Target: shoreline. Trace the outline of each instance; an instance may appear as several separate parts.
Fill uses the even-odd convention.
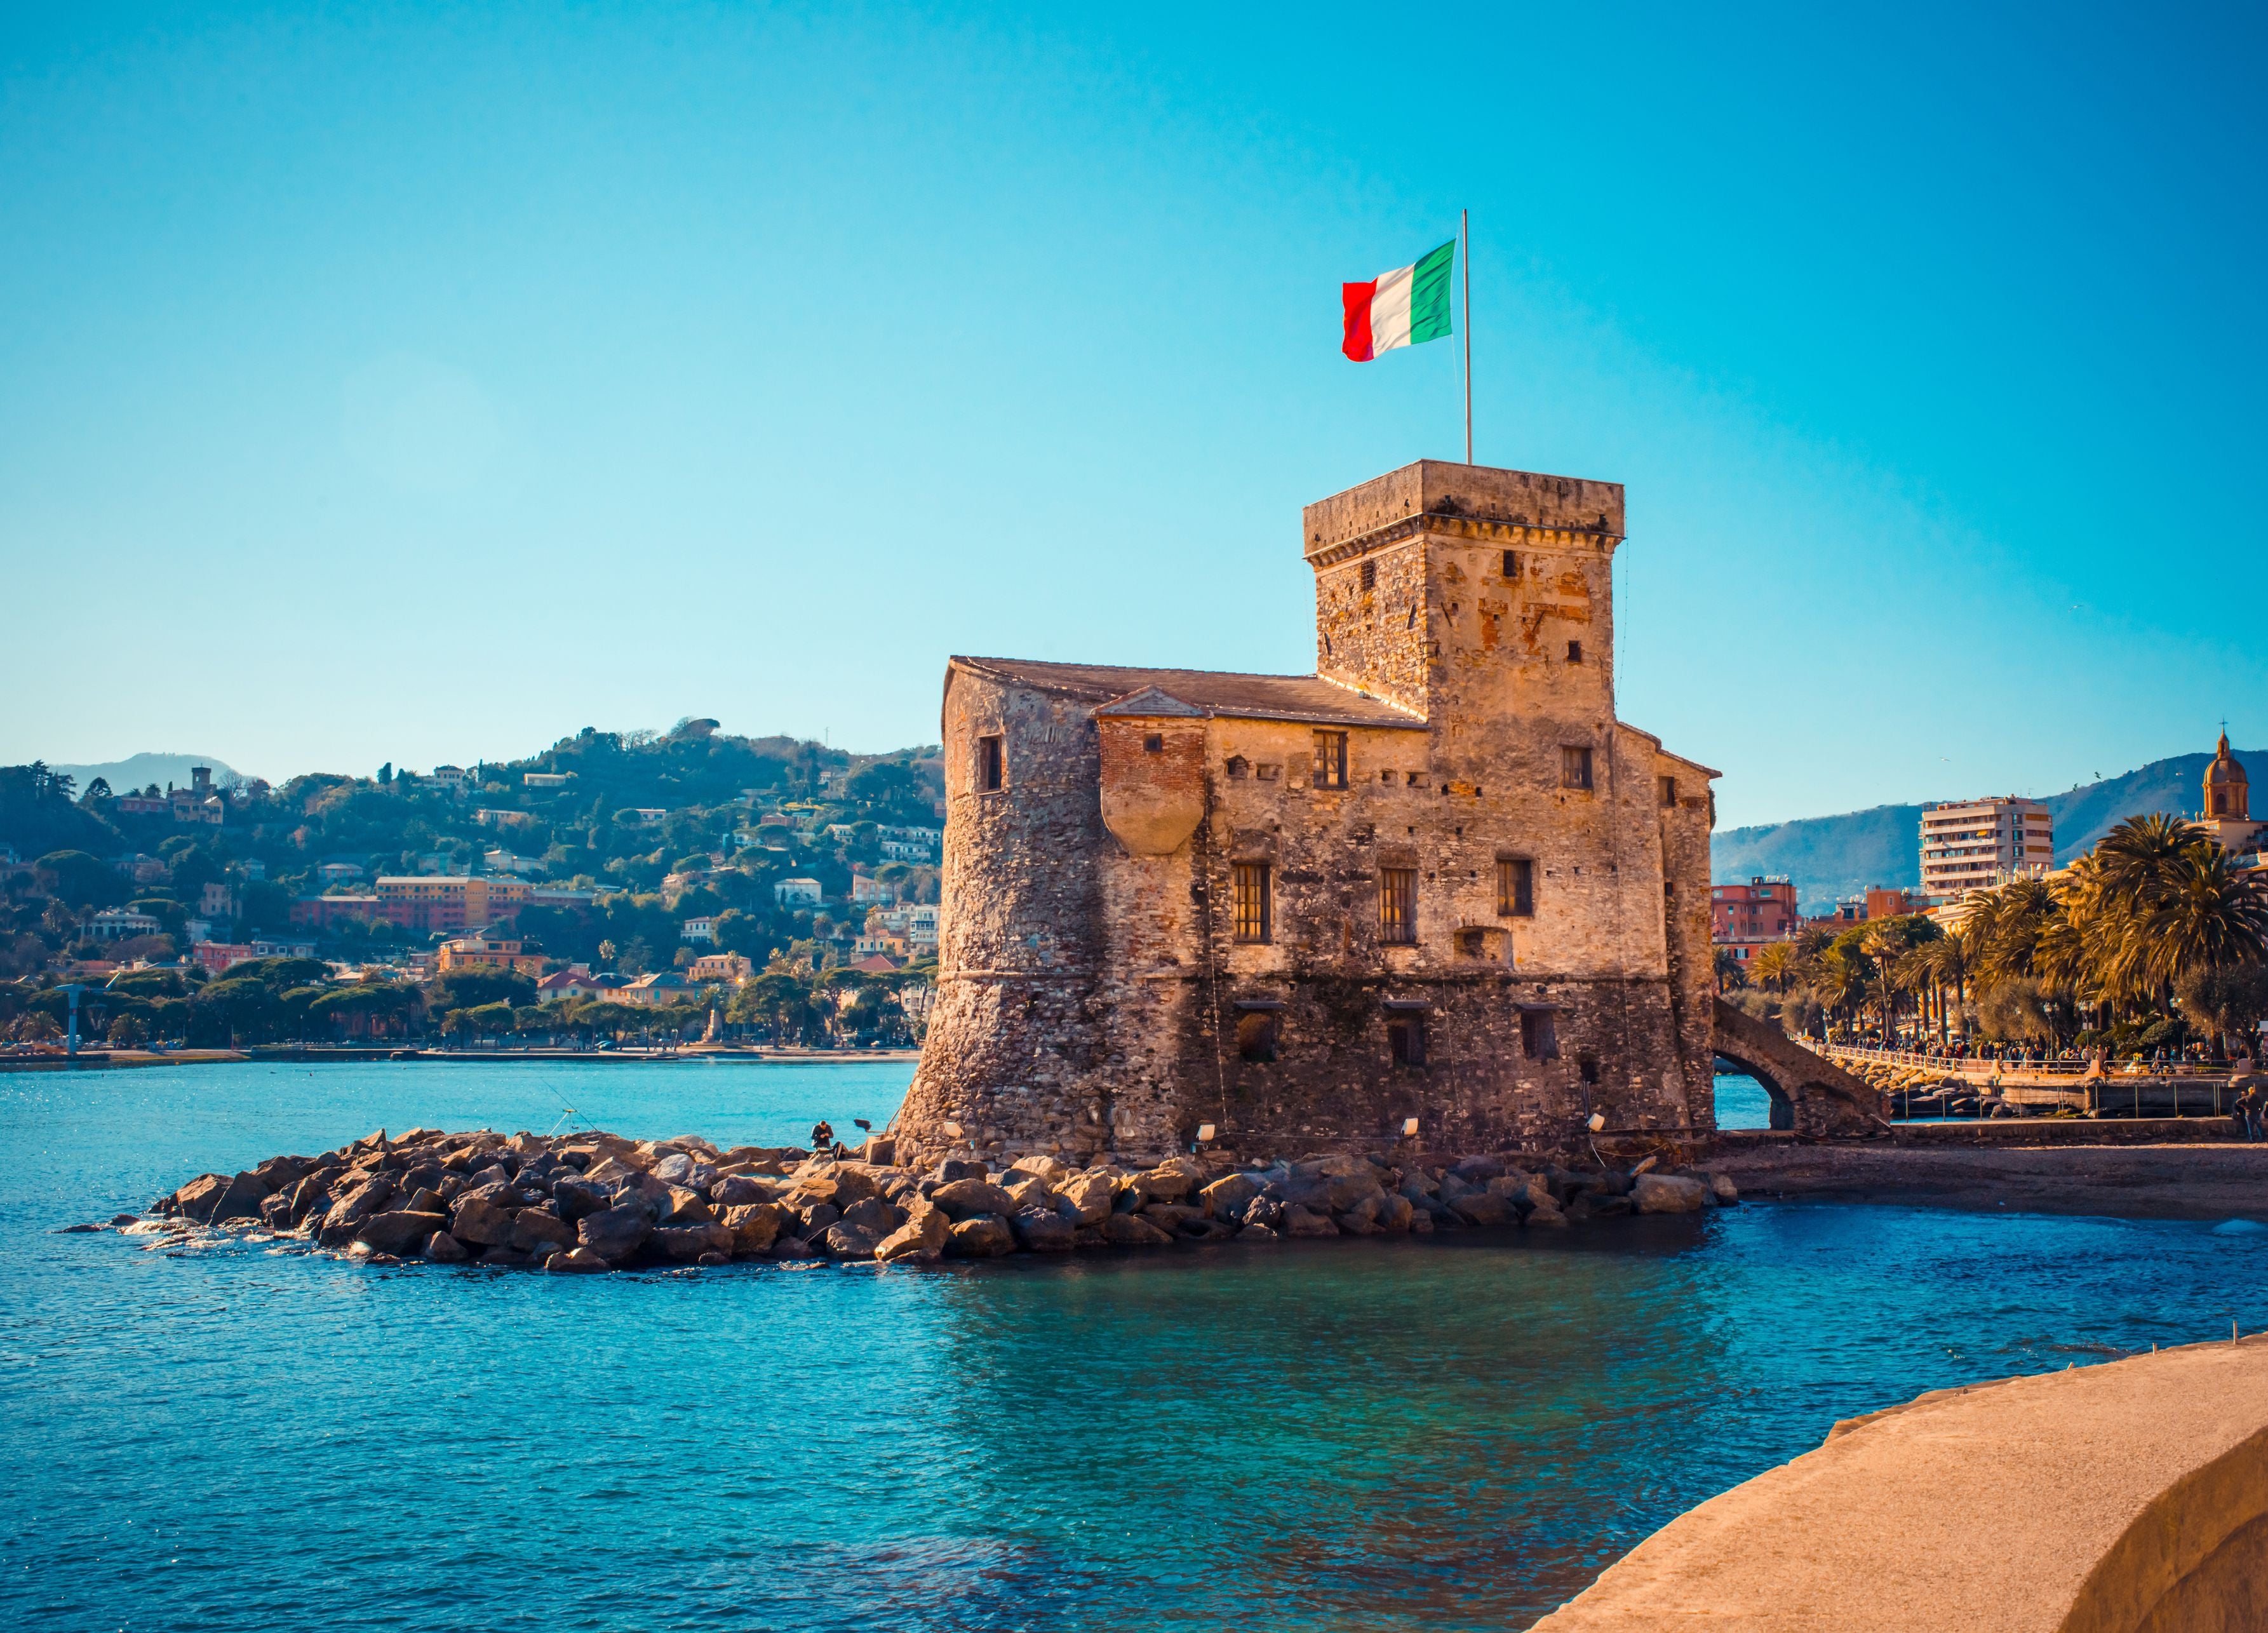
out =
[[[236,1049],[185,1050],[172,1053],[87,1051],[77,1056],[0,1056],[0,1073],[104,1071],[172,1065],[203,1065],[279,1062],[301,1064],[389,1063],[401,1063],[552,1064],[582,1063],[613,1064],[708,1063],[918,1063],[921,1052],[909,1049],[827,1050],[785,1048],[684,1048],[674,1051],[533,1049],[448,1050],[399,1046],[380,1047],[279,1045]]]
[[[2204,1144],[1992,1146],[1774,1145],[1719,1150],[1712,1165],[1732,1179],[1747,1198],[1898,1205],[1983,1212],[2014,1212],[2203,1222],[2242,1218],[2268,1225],[2268,1144]]]

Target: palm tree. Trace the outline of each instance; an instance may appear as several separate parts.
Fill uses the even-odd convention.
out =
[[[1795,943],[1778,942],[1763,948],[1751,962],[1747,974],[1755,983],[1778,992],[1784,992],[1794,976],[1800,960]]]
[[[2216,843],[2190,852],[2171,867],[2158,898],[2135,924],[2132,957],[2137,968],[2154,987],[2169,994],[2176,981],[2192,969],[2225,967],[2259,961],[2268,946],[2268,893],[2255,878],[2235,868],[2228,855]]]
[[[1719,992],[1732,991],[1748,984],[1743,965],[1730,947],[1719,947],[1715,950],[1712,965],[1716,984]]]

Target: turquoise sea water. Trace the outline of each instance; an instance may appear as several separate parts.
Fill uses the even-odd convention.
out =
[[[415,1123],[548,1129],[563,1100],[625,1135],[790,1140],[818,1116],[883,1122],[909,1075],[904,1065],[503,1067],[411,1064],[173,1069],[0,1081],[0,1625],[43,1629],[1338,1629],[1521,1627],[1676,1512],[1817,1443],[1833,1420],[1955,1382],[2051,1367],[2268,1324],[2268,1234],[2184,1225],[1778,1204],[1546,1232],[1181,1250],[913,1271],[766,1266],[588,1278],[353,1264],[247,1247],[172,1254],[55,1226],[137,1206],[193,1173]]]

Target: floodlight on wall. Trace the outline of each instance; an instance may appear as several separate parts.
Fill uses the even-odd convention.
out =
[[[1404,1119],[1402,1128],[1402,1136],[1406,1138],[1412,1138],[1418,1135],[1419,1128],[1419,1119],[1414,1116]]]
[[[1216,1136],[1217,1131],[1216,1125],[1208,1122],[1199,1125],[1196,1137],[1198,1144],[1211,1143]]]
[[[1602,1130],[1607,1124],[1602,1114],[1594,1112],[1589,1118],[1587,1125],[1592,1133],[1595,1133]]]

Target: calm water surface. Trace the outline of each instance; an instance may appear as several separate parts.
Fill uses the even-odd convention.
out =
[[[2078,1363],[2268,1322],[2268,1232],[2180,1225],[1778,1204],[1574,1231],[1174,1251],[1147,1259],[1020,1261],[934,1272],[773,1267],[589,1278],[413,1268],[386,1271],[251,1247],[167,1254],[55,1226],[138,1206],[193,1173],[414,1124],[549,1129],[566,1105],[623,1134],[785,1142],[819,1116],[885,1120],[910,1075],[908,1066],[481,1066],[188,1067],[0,1082],[0,1625],[43,1629],[1071,1629],[1522,1627],[1681,1509],[1816,1444],[1835,1419],[1959,1381]]]

